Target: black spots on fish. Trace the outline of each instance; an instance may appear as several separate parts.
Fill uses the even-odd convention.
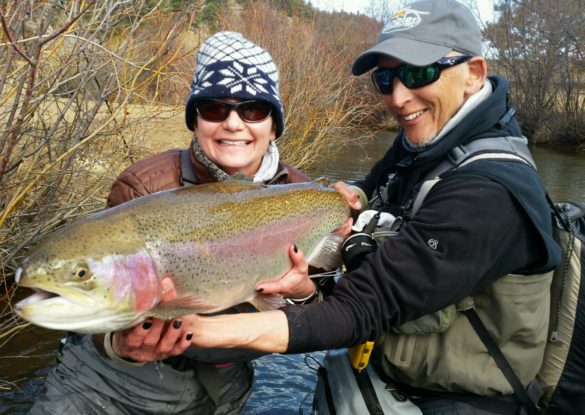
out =
[[[192,277],[196,277],[199,275],[197,267],[194,266],[196,265],[190,262],[186,262],[188,263],[183,264],[184,275],[190,276]]]
[[[139,235],[148,235],[150,234],[152,229],[155,229],[160,228],[150,220],[144,220],[144,218],[141,218],[137,225],[137,231]]]
[[[161,252],[161,258],[163,259],[163,263],[175,263],[180,259],[179,255],[174,252],[169,250],[166,250]]]
[[[40,262],[50,263],[48,264],[50,264],[59,259],[59,256],[54,253],[46,255],[41,255],[40,258]]]
[[[215,226],[206,231],[205,237],[209,240],[217,240],[222,238],[226,233],[227,226],[222,224],[218,224],[218,226]]]
[[[260,263],[258,259],[254,257],[252,257],[249,261],[253,264],[253,268],[255,268],[261,265],[260,264]]]
[[[87,280],[89,281],[84,281],[79,284],[79,287],[84,290],[86,291],[90,291],[94,289],[95,287],[95,281],[91,280]],[[105,299],[105,294],[104,297]]]

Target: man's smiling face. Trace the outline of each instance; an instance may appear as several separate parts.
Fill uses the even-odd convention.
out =
[[[469,74],[467,62],[453,67],[443,70],[438,80],[426,86],[414,89],[408,89],[398,78],[394,79],[392,94],[382,95],[384,102],[401,127],[403,128],[410,143],[417,147],[423,147],[433,140],[445,125],[461,107],[467,97],[467,78]],[[380,68],[395,68],[403,64],[400,60],[387,56],[380,56],[378,66]]]

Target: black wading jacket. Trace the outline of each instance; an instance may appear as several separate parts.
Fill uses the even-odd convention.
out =
[[[552,238],[550,217],[542,183],[533,168],[516,161],[486,160],[475,162],[460,168],[433,187],[419,210],[398,235],[385,241],[375,253],[370,254],[359,268],[341,278],[332,295],[322,303],[284,309],[289,322],[289,353],[344,347],[379,338],[392,327],[453,304],[485,287],[508,273],[528,275],[546,272],[554,268],[560,260],[560,250]],[[370,199],[376,195],[377,187],[387,182],[388,174],[396,173],[397,182],[390,194],[390,212],[399,214],[402,206],[408,208],[417,186],[429,171],[438,164],[453,147],[484,137],[521,136],[521,130],[515,119],[501,121],[508,112],[508,86],[505,78],[490,78],[494,93],[469,113],[458,125],[437,143],[419,153],[410,151],[402,145],[402,136],[398,137],[383,159],[377,162],[365,179],[357,183]]]

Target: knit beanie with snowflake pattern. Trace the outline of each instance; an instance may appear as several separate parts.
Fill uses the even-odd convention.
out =
[[[234,98],[242,100],[264,100],[270,103],[272,107],[272,116],[276,126],[276,139],[282,134],[284,127],[284,113],[279,91],[279,72],[271,56],[267,51],[243,37],[239,32],[222,31],[210,36],[201,46],[197,55],[197,66],[191,86],[191,91],[186,104],[186,125],[192,131],[196,114],[195,103],[201,98]]]

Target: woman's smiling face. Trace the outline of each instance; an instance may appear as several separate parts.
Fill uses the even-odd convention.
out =
[[[195,130],[199,145],[206,156],[228,174],[242,173],[247,176],[254,176],[261,164],[262,159],[268,148],[270,141],[275,140],[276,129],[271,115],[262,121],[250,123],[242,120],[236,111],[232,110],[224,121],[218,122],[207,121],[198,115]],[[239,102],[235,99],[222,99],[229,102]]]

